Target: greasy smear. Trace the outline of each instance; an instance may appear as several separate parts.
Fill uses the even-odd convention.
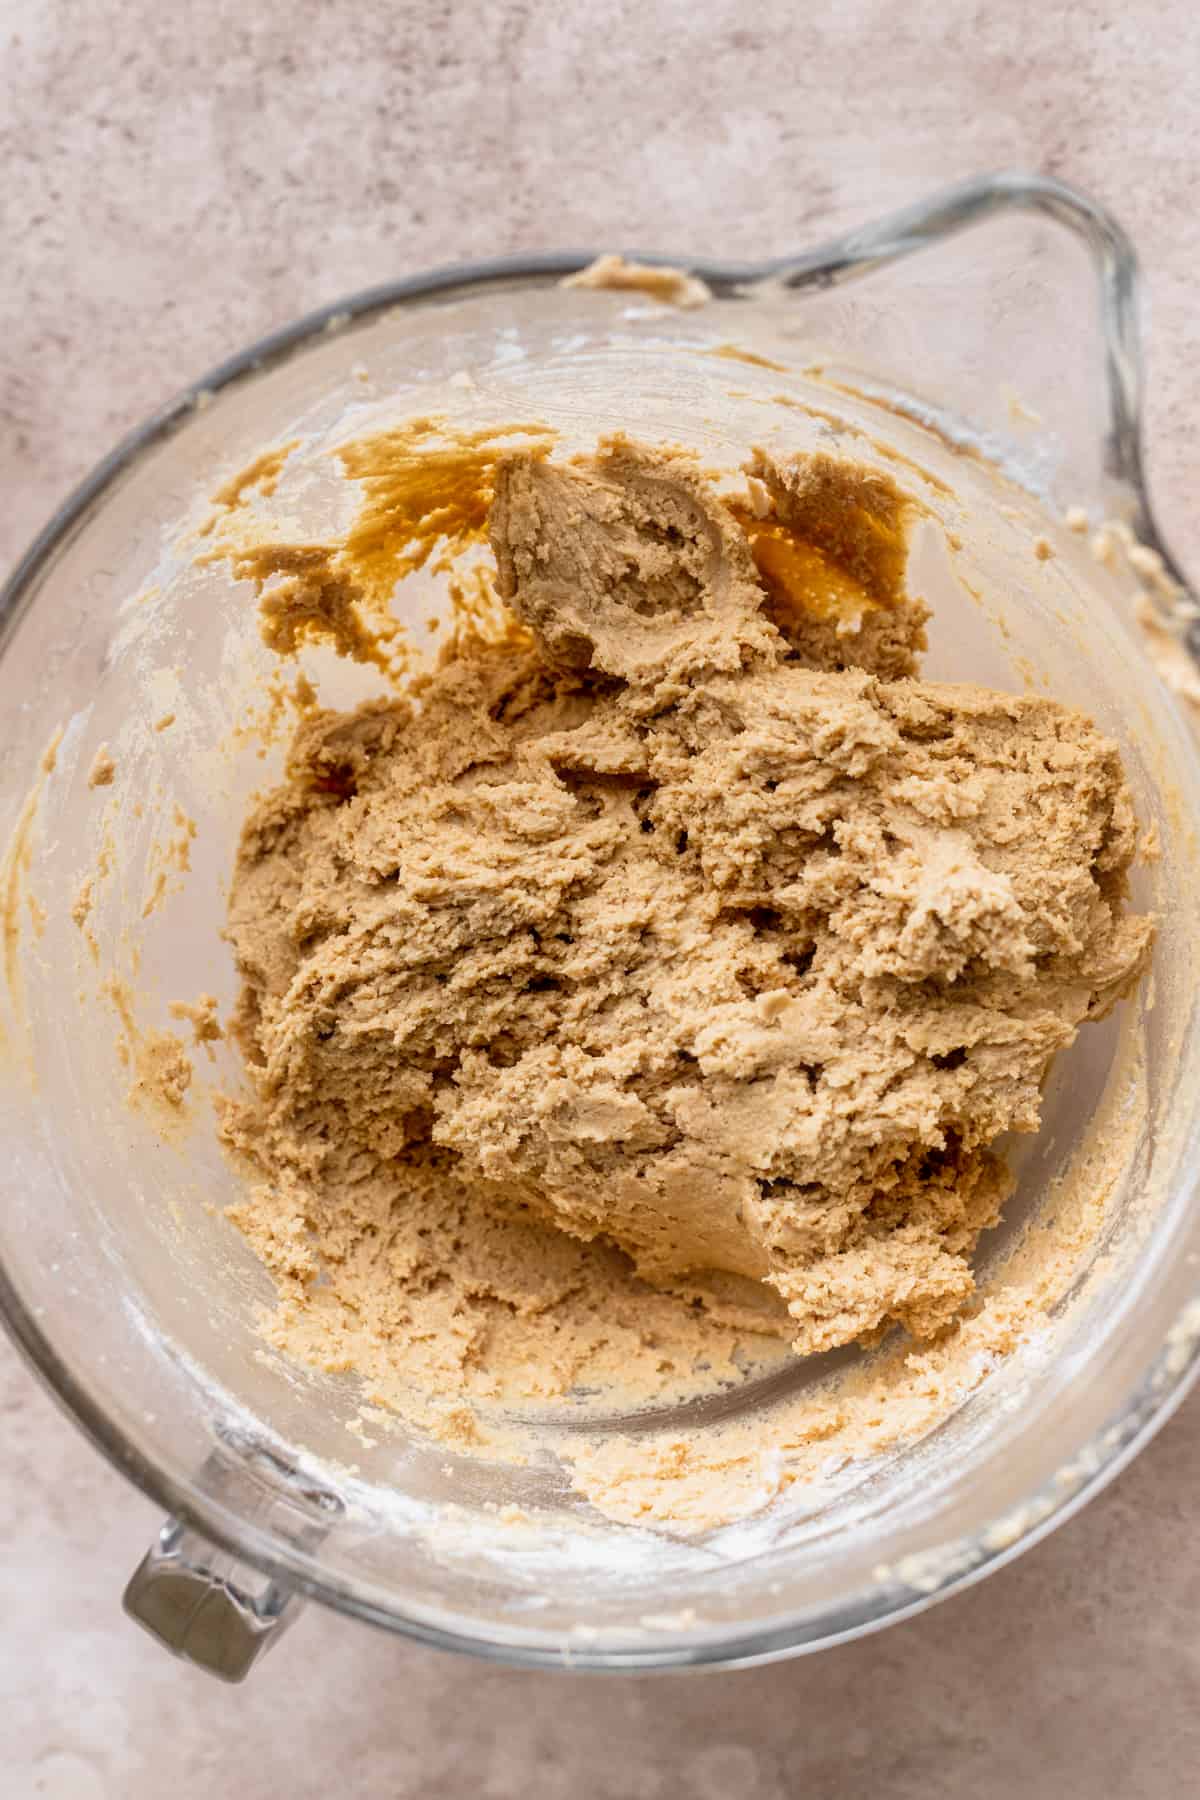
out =
[[[798,615],[824,620],[858,619],[878,604],[864,586],[817,544],[803,540],[791,526],[776,518],[756,519],[745,506],[734,503],[732,510],[747,537],[758,574],[770,597],[775,621]]]
[[[149,890],[142,909],[142,918],[148,918],[167,895],[173,875],[186,875],[190,868],[191,845],[196,833],[196,823],[176,804],[173,811],[172,831],[165,839],[157,840],[151,846],[147,864],[147,875]]]
[[[211,499],[216,509],[200,528],[200,536],[209,535],[224,516],[239,509],[252,492],[267,498],[274,494],[286,462],[299,443],[297,438],[282,445],[265,450],[248,465],[231,477],[213,492]]]
[[[726,343],[703,352],[703,354],[724,360],[728,360],[781,373],[789,373],[787,365],[730,343]]]
[[[904,597],[909,523],[915,505],[888,475],[821,453],[800,460],[782,479],[772,460],[759,451],[748,466],[751,477],[765,482],[774,504],[771,516],[760,519],[743,503],[733,509],[748,536],[757,567],[777,609],[816,613],[818,617],[843,616],[872,608],[893,606]]]
[[[901,397],[860,386],[828,376],[821,376],[823,385],[835,392],[842,393],[855,400],[865,400],[872,406],[908,422],[917,424],[955,456],[966,457],[974,461],[987,460],[979,446],[966,437],[954,437],[929,410],[904,401]]]
[[[33,839],[41,797],[46,781],[55,771],[64,729],[60,724],[52,734],[39,761],[39,776],[26,796],[0,859],[0,939],[5,985],[13,1024],[20,1027],[24,1022],[24,1000],[20,959],[21,911],[23,897],[38,936],[44,911],[27,886],[32,861]],[[7,1035],[0,1025],[0,1045],[7,1043]]]
[[[890,678],[917,672],[916,654],[925,647],[924,623],[929,611],[922,598],[907,591],[908,532],[922,505],[886,475],[859,463],[820,452],[779,462],[759,450],[747,466],[747,494],[729,504],[747,542],[767,598],[766,613],[803,660],[824,667],[868,666]]]
[[[16,1019],[23,1018],[23,998],[20,961],[21,903],[32,854],[32,838],[42,786],[40,780],[26,797],[0,862],[0,928],[2,932],[5,981],[11,1011]]]
[[[498,458],[506,440],[526,439],[533,455],[548,454],[555,437],[543,424],[518,424],[468,431],[449,427],[442,418],[413,419],[397,429],[353,442],[338,452],[348,474],[362,484],[362,503],[339,554],[339,567],[351,574],[362,597],[377,608],[389,604],[397,580],[422,568],[438,550],[446,561],[484,539]]]
[[[232,526],[214,549],[197,560],[227,560],[237,578],[251,580],[259,596],[262,639],[277,655],[292,656],[307,642],[324,642],[355,662],[373,665],[393,680],[406,671],[412,655],[404,631],[389,609],[397,582],[431,562],[441,572],[451,572],[462,553],[483,543],[498,461],[511,440],[525,441],[536,456],[549,452],[555,435],[545,426],[518,423],[461,432],[439,417],[423,417],[343,446],[337,453],[348,475],[361,484],[360,504],[345,539],[333,544],[264,542]],[[479,601],[479,583],[456,573],[463,599]]]

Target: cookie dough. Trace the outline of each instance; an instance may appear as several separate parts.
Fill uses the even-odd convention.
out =
[[[754,461],[745,490],[731,498],[684,452],[616,439],[569,463],[519,449],[500,458],[487,525],[501,593],[519,623],[505,642],[462,635],[414,695],[308,718],[292,746],[286,779],[246,820],[228,923],[243,984],[236,1023],[254,1092],[226,1108],[225,1133],[258,1177],[238,1217],[280,1280],[288,1306],[329,1363],[365,1318],[377,1344],[393,1334],[430,1346],[429,1379],[478,1365],[555,1313],[554,1341],[577,1380],[588,1361],[563,1349],[573,1329],[598,1352],[606,1331],[586,1292],[615,1296],[613,1332],[635,1335],[639,1300],[665,1331],[664,1305],[711,1326],[718,1363],[732,1354],[722,1331],[780,1332],[802,1353],[871,1338],[894,1321],[927,1338],[953,1321],[973,1292],[970,1253],[1009,1192],[998,1135],[1038,1129],[1040,1087],[1052,1056],[1133,986],[1148,957],[1153,923],[1124,909],[1137,828],[1117,751],[1083,716],[1047,700],[913,680],[927,611],[903,586],[910,503],[889,478],[827,457]],[[482,1330],[472,1295],[495,1301]]]
[[[704,306],[712,297],[710,288],[699,278],[671,265],[642,263],[628,260],[618,253],[605,253],[581,270],[565,278],[561,285],[567,288],[625,291],[643,294],[664,304],[686,309]]]

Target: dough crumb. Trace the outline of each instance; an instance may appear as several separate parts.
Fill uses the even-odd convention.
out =
[[[81,883],[71,907],[71,917],[76,926],[82,930],[86,926],[94,904],[94,876],[88,876]]]
[[[193,1074],[193,1068],[180,1039],[174,1033],[151,1030],[139,1036],[133,1050],[134,1081],[129,1094],[129,1102],[134,1106],[160,1104],[176,1111],[182,1108]]]
[[[113,1006],[122,1027],[117,1039],[117,1056],[131,1072],[132,1080],[126,1101],[133,1109],[177,1117],[182,1115],[185,1097],[192,1080],[193,1068],[181,1039],[170,1031],[140,1028],[135,1015],[133,994],[124,981],[115,976],[109,976],[102,982],[101,991]]]
[[[88,788],[92,789],[111,785],[115,777],[117,764],[105,743],[97,749],[87,779]]]
[[[171,1017],[191,1023],[194,1043],[198,1047],[202,1045],[211,1053],[212,1044],[222,1039],[224,1034],[217,1017],[218,1002],[214,994],[202,993],[195,1003],[175,1002],[169,1008]]]
[[[681,269],[668,265],[631,262],[618,253],[607,253],[598,257],[586,268],[564,278],[560,285],[567,288],[600,289],[640,292],[664,303],[683,309],[693,309],[708,303],[713,295],[705,282]]]
[[[60,725],[52,735],[42,755],[41,766],[43,773],[50,774],[55,771],[57,764],[57,757],[64,733],[64,727]]]

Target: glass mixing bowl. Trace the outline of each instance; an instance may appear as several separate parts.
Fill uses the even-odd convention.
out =
[[[621,1670],[747,1663],[834,1643],[910,1613],[989,1571],[1062,1520],[1114,1474],[1181,1399],[1200,1355],[1200,1217],[1195,1202],[1200,1044],[1192,1013],[1200,780],[1188,727],[1145,656],[1129,607],[1147,558],[1097,563],[1087,539],[1052,522],[1070,503],[1130,523],[1144,544],[1158,544],[1141,473],[1134,258],[1122,233],[1095,205],[1054,182],[1010,175],[974,182],[805,256],[761,266],[698,265],[715,298],[697,311],[673,311],[632,293],[563,291],[558,279],[590,259],[567,255],[444,271],[367,292],[278,333],[222,366],[114,450],[39,536],[5,590],[0,615],[0,763],[5,965],[0,1305],[11,1333],[79,1427],[172,1517],[128,1588],[127,1606],[174,1650],[235,1679],[307,1596],[430,1643],[518,1663]],[[472,422],[547,418],[570,444],[622,425],[735,462],[757,441],[798,449],[841,442],[903,475],[907,458],[942,528],[917,535],[913,576],[934,607],[928,675],[1045,688],[1086,709],[1121,744],[1142,819],[1156,823],[1162,855],[1138,873],[1134,898],[1162,915],[1153,982],[1055,1065],[1041,1136],[1019,1148],[1019,1192],[982,1272],[1002,1284],[1033,1229],[1052,1229],[1068,1176],[1100,1215],[1032,1344],[986,1368],[938,1426],[701,1539],[612,1523],[574,1493],[552,1454],[520,1467],[456,1456],[397,1427],[375,1430],[353,1379],[299,1368],[266,1351],[255,1326],[271,1282],[222,1211],[236,1184],[201,1113],[179,1134],[128,1108],[109,977],[126,982],[143,1029],[167,1022],[167,1002],[206,989],[228,1004],[234,975],[217,927],[244,798],[279,766],[240,730],[271,669],[245,585],[191,560],[207,494],[266,445],[297,441],[291,504],[318,531],[337,514],[329,446],[375,424],[439,410]],[[776,1404],[778,1380],[623,1426],[704,1436],[732,1406],[750,1414]],[[99,969],[69,914],[104,842],[108,868],[92,907]],[[423,622],[432,590],[416,576],[396,596],[401,617]],[[353,700],[366,678],[320,664],[322,692]],[[120,779],[98,790],[87,777],[99,746],[111,746]],[[1106,1171],[1087,1160],[1102,1125],[1123,1147]]]

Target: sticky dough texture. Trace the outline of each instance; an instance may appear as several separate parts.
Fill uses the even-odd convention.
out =
[[[418,696],[309,719],[293,744],[287,779],[246,821],[228,919],[243,984],[238,1026],[256,1092],[229,1110],[227,1133],[259,1168],[253,1235],[277,1272],[305,1284],[321,1266],[338,1297],[353,1308],[373,1285],[403,1282],[417,1196],[441,1182],[469,1188],[481,1216],[539,1222],[620,1248],[647,1282],[691,1296],[716,1318],[755,1318],[809,1352],[872,1336],[893,1320],[926,1337],[948,1324],[973,1291],[969,1259],[980,1232],[997,1220],[1010,1180],[990,1145],[1004,1130],[1035,1131],[1048,1060],[1131,987],[1146,960],[1153,926],[1123,908],[1137,830],[1117,751],[1083,716],[1045,699],[900,679],[924,641],[920,601],[871,591],[872,569],[836,564],[866,594],[865,629],[783,608],[752,555],[753,537],[685,454],[617,441],[570,465],[516,452],[499,469],[489,525],[501,589],[535,646],[460,644]],[[758,459],[769,518],[786,524],[789,497],[823,482],[836,515],[836,464],[775,466]]]

